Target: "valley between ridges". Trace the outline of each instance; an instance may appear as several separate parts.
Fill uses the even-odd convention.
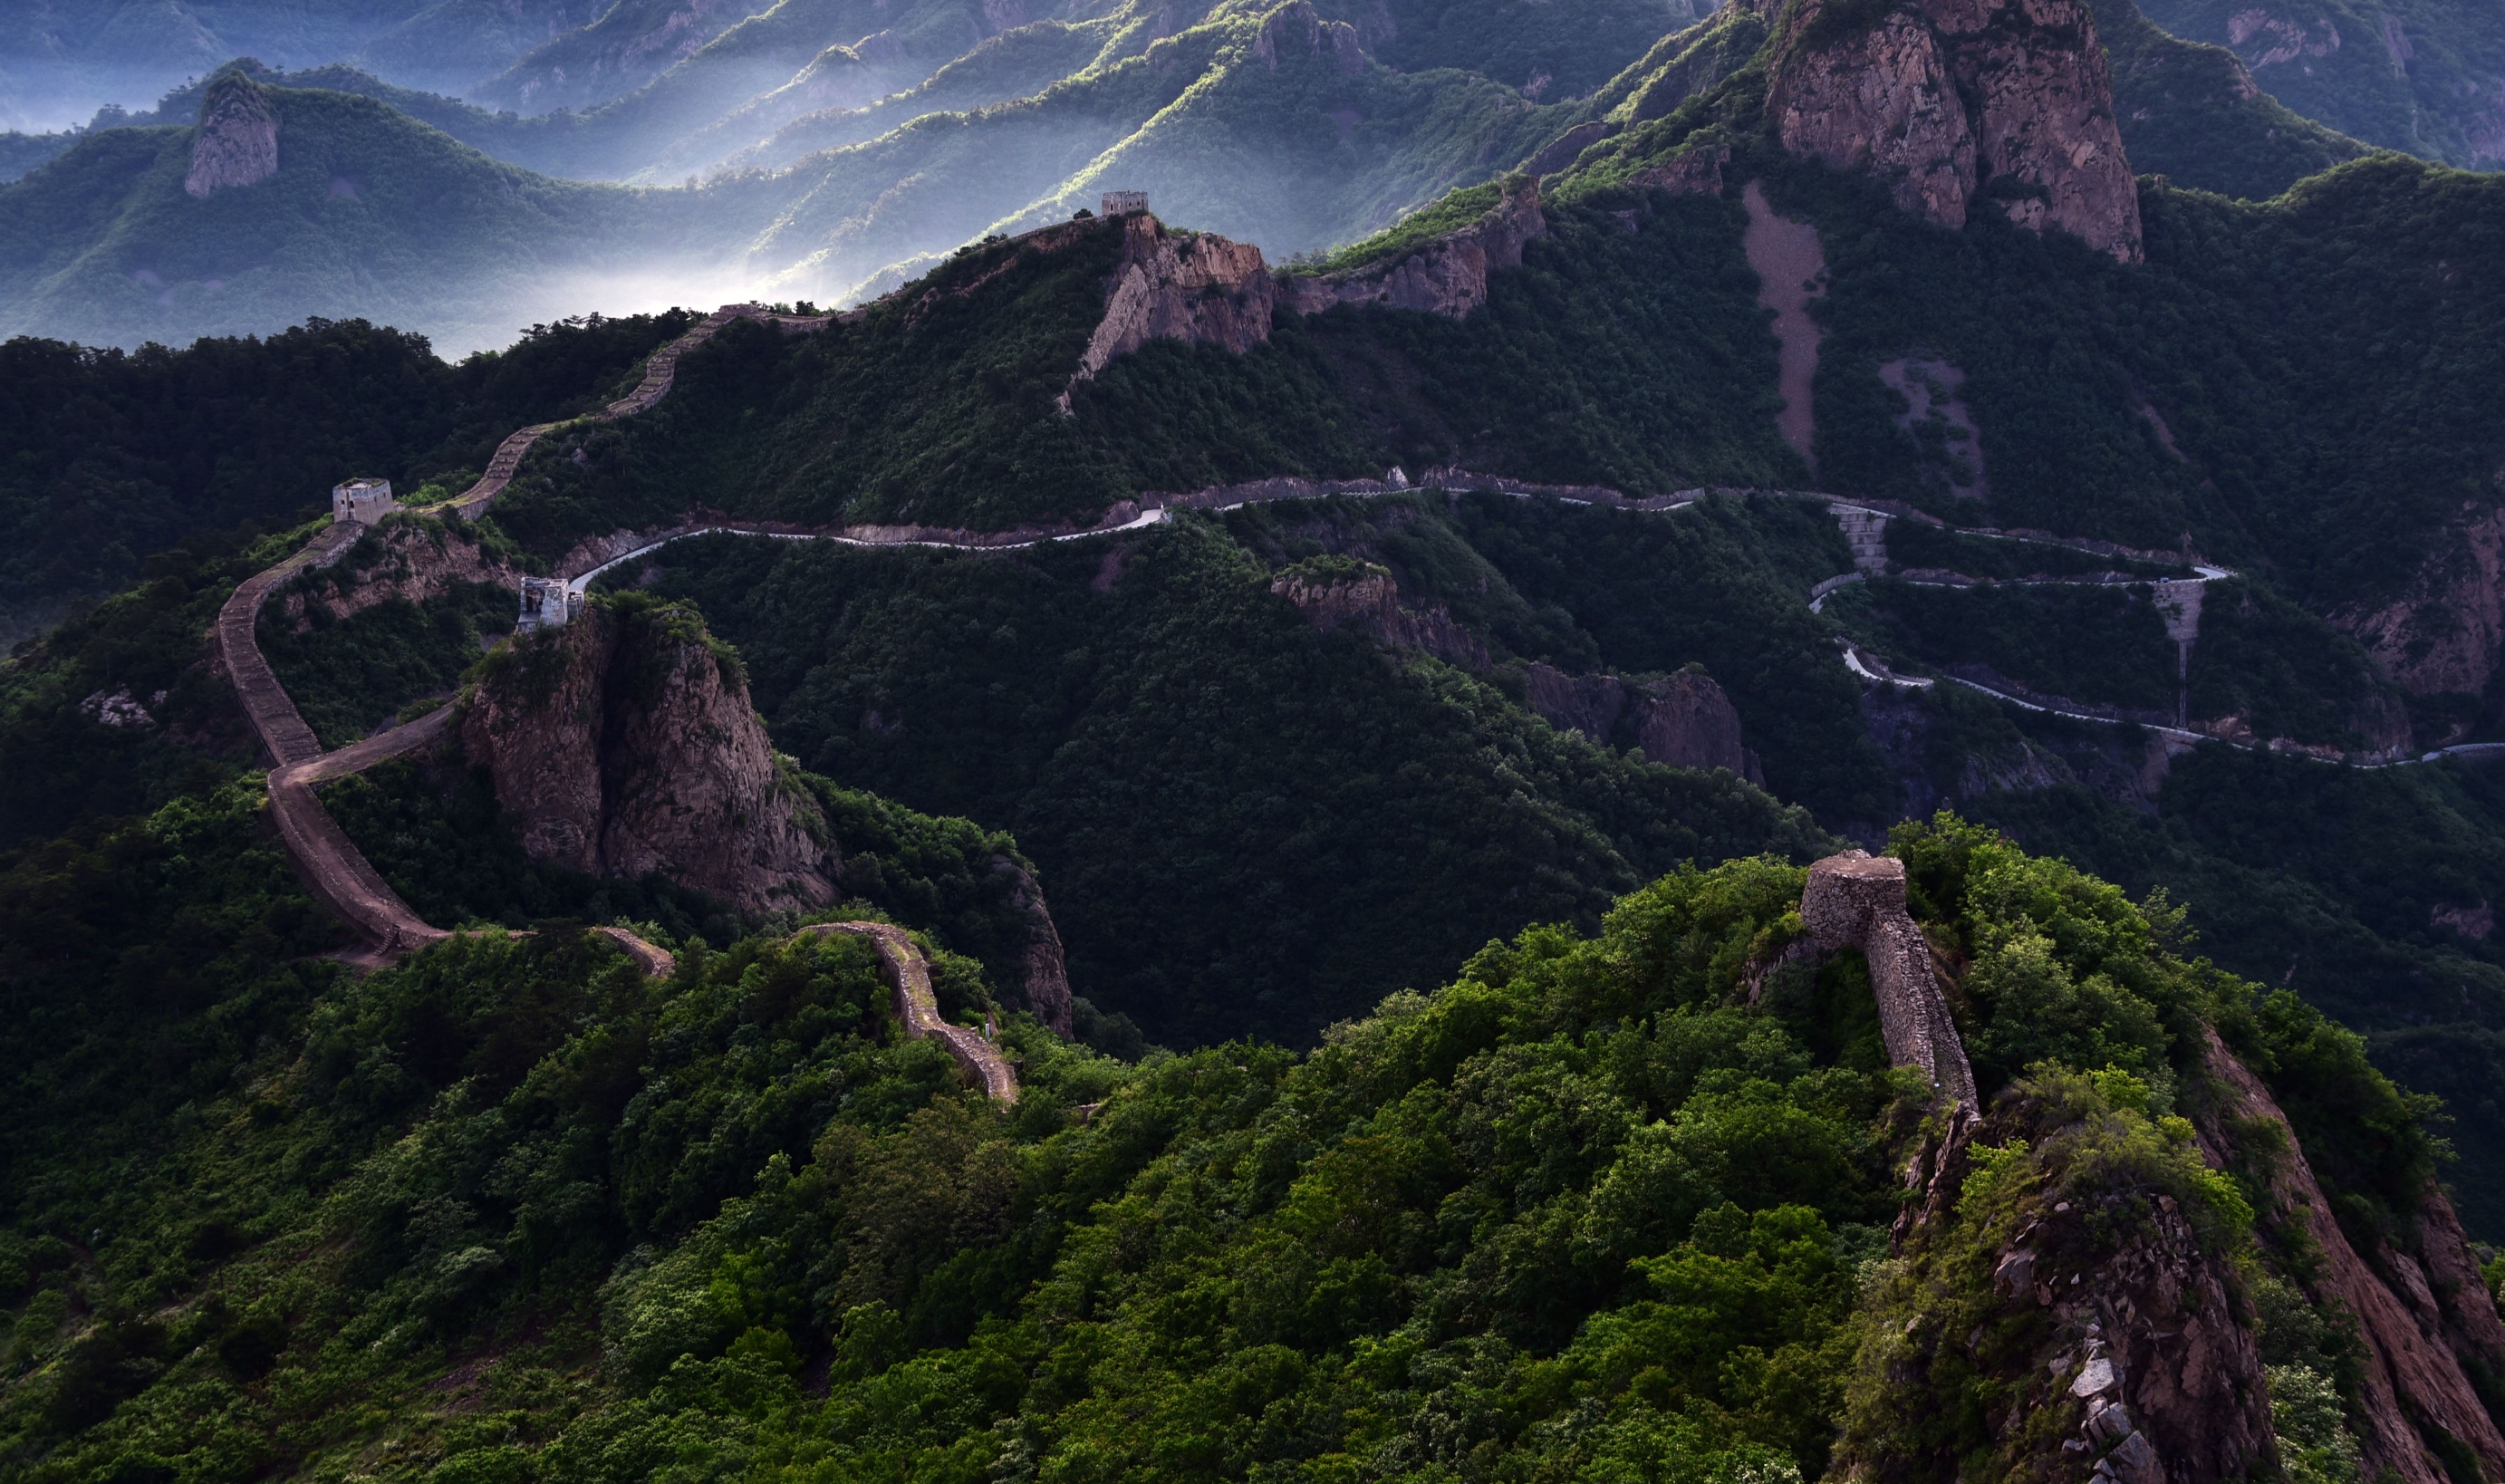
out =
[[[241,583],[221,610],[216,626],[219,654],[257,734],[274,761],[267,782],[272,821],[311,888],[366,941],[344,957],[363,968],[378,967],[451,935],[417,918],[322,806],[314,789],[425,746],[443,733],[455,711],[449,706],[326,754],[260,652],[256,629],[260,611],[281,581],[342,557],[366,527],[343,519],[293,555]],[[618,533],[596,546],[586,567],[562,579],[567,599],[579,601],[598,576],[678,541],[711,533],[826,541],[860,547],[910,547],[996,552],[1136,530],[1165,522],[1177,510],[1222,512],[1278,500],[1392,495],[1423,490],[1490,492],[1647,512],[1682,511],[1712,495],[1791,498],[1824,503],[1854,541],[1856,570],[1817,584],[1808,596],[1814,612],[1838,588],[1885,569],[1884,545],[1871,541],[1888,518],[1935,518],[1813,492],[1700,488],[1641,499],[1601,487],[1541,485],[1450,469],[1429,470],[1414,483],[1395,468],[1385,478],[1321,481],[1284,477],[1118,502],[1094,526],[984,533],[907,526],[801,527],[698,514],[673,529]],[[939,1018],[923,958],[902,931],[869,923],[827,924],[805,931],[855,933],[873,939],[895,993],[897,1019],[914,1039],[937,1039],[971,1078],[1002,1102],[1017,1097],[1015,1075],[988,1041]],[[821,330],[836,317],[777,314],[754,303],[723,306],[650,357],[640,385],[590,420],[611,420],[646,411],[670,391],[679,359],[736,318],[759,319],[790,335]],[[518,429],[504,440],[477,483],[441,507],[475,519],[502,493],[538,439],[563,425],[551,422]],[[1943,676],[1952,683],[2024,709],[2084,722],[2117,722],[2054,697],[2029,699],[1958,676]],[[1850,641],[1839,640],[1842,659],[1864,684],[1928,688],[1934,679],[1900,676]],[[621,928],[597,928],[656,977],[672,972],[673,956]],[[2428,762],[2450,756],[2505,751],[2505,744],[2468,744],[2407,759],[2317,760],[2372,769]],[[2075,541],[2044,534],[1976,531],[1965,533],[2119,555],[2110,543]],[[2213,740],[2250,749],[2259,747],[2177,726],[2148,726],[2171,750]],[[2192,590],[2191,611],[2197,617],[2199,585],[2236,574],[2220,566],[2194,563],[2196,577],[2159,585]],[[2108,578],[2031,580],[2097,585]]]

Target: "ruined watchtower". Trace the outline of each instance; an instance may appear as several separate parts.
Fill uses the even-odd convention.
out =
[[[1929,944],[1908,911],[1908,886],[1903,861],[1852,849],[1813,864],[1799,907],[1810,943],[1821,955],[1855,946],[1865,954],[1885,1044],[1892,1065],[1919,1068],[1936,1089],[1970,1111],[1977,1107],[1976,1088],[1960,1038],[1934,971]]]
[[[335,522],[374,525],[398,508],[389,480],[370,477],[354,478],[335,486],[333,493],[333,512]]]
[[[1147,193],[1135,191],[1112,191],[1104,193],[1100,199],[1102,215],[1108,217],[1118,216],[1137,211],[1145,212],[1148,209]]]
[[[580,612],[583,595],[571,591],[562,580],[523,576],[519,583],[520,607],[516,627],[518,632],[530,632],[538,629],[561,627]]]

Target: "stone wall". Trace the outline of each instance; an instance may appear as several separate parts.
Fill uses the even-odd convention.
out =
[[[1923,1070],[1938,1092],[1971,1111],[1978,1101],[1970,1067],[1932,965],[1928,941],[1908,913],[1904,863],[1853,850],[1815,863],[1802,897],[1801,913],[1814,947],[1824,954],[1854,946],[1866,956],[1884,1039],[1891,1064]]]

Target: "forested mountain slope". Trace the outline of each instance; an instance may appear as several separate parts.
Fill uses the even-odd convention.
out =
[[[108,129],[91,135],[52,163],[0,190],[0,323],[12,334],[50,332],[98,343],[183,342],[197,335],[266,332],[306,316],[395,320],[466,348],[502,341],[530,321],[558,318],[607,274],[708,266],[706,253],[655,255],[697,211],[721,223],[736,217],[735,197],[653,196],[549,179],[486,158],[373,100],[335,92],[267,88],[229,73],[223,96],[249,96],[269,121],[267,152],[240,164],[202,166],[220,148],[194,129]]]
[[[684,26],[625,6],[562,44],[592,50],[533,64],[592,106],[519,116],[399,88],[339,67],[260,76],[282,118],[277,155],[300,188],[235,192],[216,203],[172,198],[165,183],[179,139],[97,128],[8,194],[21,232],[0,246],[0,326],[124,343],[358,314],[421,329],[465,349],[566,307],[647,308],[654,278],[695,276],[799,299],[840,300],[894,286],[967,240],[1062,219],[1108,189],[1147,189],[1169,219],[1261,244],[1274,259],[1340,247],[1444,194],[1529,161],[1559,170],[1593,134],[1654,122],[1741,63],[1763,40],[1764,19],[1742,6],[1679,33],[1685,11],[1631,1],[1572,8],[1500,6],[1485,16],[1395,6],[1342,13],[1332,5],[999,16],[951,0],[893,14],[810,0],[789,0],[750,18],[714,9]],[[2104,0],[2101,34],[2111,53],[2122,142],[2138,167],[2185,185],[2260,198],[2366,149],[2262,97],[2237,56],[2165,36],[2124,0]],[[243,232],[280,248],[177,280],[158,262]],[[561,179],[647,181],[667,192],[596,194],[485,164],[410,121],[429,124],[496,159]],[[396,182],[408,204],[443,194],[466,208],[447,217],[335,205],[371,196]],[[194,83],[127,124],[192,124],[205,97]],[[378,99],[387,111],[311,96],[331,88]],[[646,70],[614,77],[594,62],[614,52]],[[13,150],[30,169],[68,139]]]
[[[651,349],[686,328],[689,315],[540,325],[511,346],[447,366],[418,337],[354,321],[306,327],[262,340],[201,340],[186,350],[128,353],[19,338],[0,346],[0,521],[11,534],[0,587],[0,638],[13,646],[50,626],[73,599],[97,600],[134,582],[146,556],[250,524],[265,529],[296,525],[335,483],[362,475],[381,476],[413,494],[431,483],[463,488],[509,428],[596,406]],[[15,829],[45,828],[19,816]]]
[[[2356,1328],[2351,1302],[2399,1304],[2364,1268],[2323,1268],[2287,1188],[2320,1183],[2344,1216],[2323,1239],[2452,1275],[2470,1261],[2433,1194],[2422,1116],[2303,1007],[2174,956],[2172,917],[1952,823],[1900,831],[1916,913],[1943,950],[1993,1118],[1958,1137],[1924,1226],[1890,1228],[1898,1162],[1939,1157],[1923,1087],[1888,1071],[1862,957],[1793,955],[1752,994],[1749,975],[1801,937],[1802,871],[1760,860],[1669,877],[1622,901],[1594,938],[1547,929],[1476,954],[1440,992],[1399,996],[1305,1057],[1241,1043],[1124,1067],[1013,1025],[1028,1090],[1012,1113],[963,1096],[928,1043],[893,1043],[866,948],[828,937],[689,949],[657,984],[597,942],[551,929],[518,943],[454,943],[359,982],[275,964],[293,886],[237,826],[249,802],[234,794],[187,805],[101,847],[133,862],[180,848],[194,867],[123,909],[88,898],[47,942],[49,1037],[10,1042],[43,1097],[13,1093],[6,1207],[18,1313],[1,1411],[13,1464],[38,1477],[130,1471],[612,1479],[812,1467],[974,1476],[1230,1477],[1286,1466],[1420,1478],[1457,1466],[1802,1477],[1866,1458],[1927,1478],[1943,1454],[2046,1466],[2064,1436],[2338,1471],[2361,1457],[2418,1480],[2493,1438],[2480,1406],[2412,1423],[2439,1367],[2455,1379],[2496,1346],[2495,1313],[2478,1280],[2430,1316],[2441,1356],[2395,1390],[2385,1329]],[[219,911],[190,910],[196,972],[181,997],[60,995],[93,946],[217,881]],[[2161,1329],[2180,1308],[2099,1309],[2170,1281],[2207,1288],[2203,1364]],[[0,891],[14,917],[62,858],[14,870]],[[2022,1415],[1991,1403],[2029,1379],[2053,1396]],[[1907,1337],[1954,1318],[1955,1331],[1906,1364]],[[189,1076],[129,1078],[149,1055]],[[2089,1301],[2049,1296],[2076,1274]]]
[[[594,0],[317,0],[308,3],[264,0],[181,0],[135,5],[117,0],[28,0],[0,17],[0,128],[55,129],[89,119],[102,104],[133,108],[190,77],[201,77],[237,56],[253,56],[281,68],[306,68],[355,59],[404,85],[431,90],[450,90],[495,73],[534,48],[593,20],[607,7]]]
[[[275,118],[275,178],[241,180],[203,198],[184,191],[200,133],[106,128],[1,192],[13,230],[0,244],[0,328],[121,343],[279,326],[311,313],[389,318],[465,348],[502,338],[491,327],[553,317],[551,304],[650,298],[652,283],[710,279],[818,300],[849,298],[869,282],[992,230],[1064,219],[1110,188],[1161,191],[1177,213],[1264,242],[1279,256],[1340,244],[1529,155],[1583,114],[1578,104],[1533,105],[1514,88],[1458,70],[1401,74],[1365,57],[1352,28],[1294,4],[1273,14],[1226,14],[1122,53],[1029,99],[968,113],[935,114],[772,176],[739,175],[672,191],[602,191],[498,164],[371,100],[257,84]],[[479,141],[562,168],[601,137],[599,121],[542,128],[446,119]]]
[[[1137,769],[1050,763],[1081,738],[1115,759],[1171,758],[1158,729],[1237,724],[1145,707],[1118,663],[1182,664],[1120,643],[1083,557],[1016,559],[998,592],[950,575],[925,594],[892,554],[784,583],[754,568],[798,556],[761,548],[703,568],[693,547],[653,562],[760,664],[760,703],[807,765],[1021,835],[1068,888],[1074,953],[1102,967],[1105,1002],[1180,1040],[1255,1028],[1290,1039],[1535,915],[1574,915],[1686,851],[1758,848],[1660,799],[1602,824],[1654,782],[1523,731],[1528,668],[1663,676],[1697,661],[1726,689],[1773,794],[1861,838],[1938,801],[1987,811],[2234,918],[2236,966],[2300,984],[2378,1032],[2446,1016],[2472,1030],[2493,1022],[2487,939],[2443,927],[2502,893],[2486,803],[2441,803],[2462,823],[2368,857],[2419,863],[2411,890],[2377,899],[2327,853],[2304,852],[2284,901],[2317,946],[2285,963],[2236,883],[2267,846],[2253,820],[2228,811],[2191,846],[2135,842],[2132,811],[2199,815],[2170,775],[2178,742],[2009,718],[1948,689],[1860,693],[1821,644],[1846,635],[1918,679],[1947,676],[2244,741],[2383,760],[2490,733],[2491,615],[2473,575],[2504,449],[2478,407],[2498,398],[2493,181],[2386,158],[2353,163],[2259,206],[2129,178],[2120,159],[1977,183],[1955,231],[1899,208],[1892,186],[1816,164],[1767,98],[1803,97],[1844,33],[1740,10],[1667,42],[1563,117],[1583,121],[1531,181],[1477,188],[1348,253],[1275,273],[1237,246],[1126,216],[968,248],[913,286],[808,336],[733,326],[684,363],[676,391],[648,414],[544,441],[491,518],[490,537],[571,573],[618,531],[671,527],[695,510],[808,526],[912,523],[942,533],[1097,519],[1122,500],[1280,475],[1336,478],[1439,466],[1652,497],[1698,486],[1823,487],[1902,512],[1886,545],[1913,537],[1913,514],[2123,543],[2177,572],[2188,555],[2232,563],[2181,665],[2148,593],[1875,583],[1805,614],[1808,587],[1852,569],[1830,525],[1685,550],[1670,567],[1701,590],[1752,594],[1754,648],[1672,607],[1610,636],[1595,552],[1627,540],[1604,528],[1449,536],[1525,607],[1563,615],[1530,627],[1470,605],[1367,539],[1304,537],[1388,565],[1417,607],[1443,604],[1487,658],[1445,672],[1335,638],[1319,652],[1350,687],[1315,717],[1417,706],[1390,735],[1496,749],[1535,775],[1522,835],[1466,809],[1445,823],[1354,824],[1316,788],[1309,741],[1285,723],[1244,731],[1282,745],[1255,817],[1280,842],[1276,865],[1190,854],[1182,818],[1134,819],[1109,783]],[[1257,20],[1220,18],[1104,72],[1096,99],[1160,82],[1159,59],[1223,54],[1245,87],[1396,85],[1340,68],[1338,24],[1290,5]],[[1330,853],[1335,838],[1434,861],[1446,841],[1503,839],[1513,861],[1556,851],[1553,889],[1424,914],[1376,902],[1299,914],[1389,867]],[[1776,421],[1778,357],[1746,242],[1757,210],[1817,228],[1825,328],[1800,442]],[[1236,625],[1305,655],[1274,583],[1308,550],[1177,528],[1148,544],[1196,574],[1152,606],[1188,654],[1215,629],[1179,595],[1231,593],[1274,626]],[[24,774],[54,816],[166,797],[182,756],[122,734]],[[1145,336],[1100,356],[1111,286],[1132,273],[1210,273],[1234,330]],[[119,678],[103,634],[201,600],[186,588],[47,651],[25,725],[112,730],[55,710]],[[999,654],[915,658],[869,650],[855,618],[893,601],[936,614],[998,604]],[[1221,954],[1223,992],[1175,989],[1207,947],[1144,952],[1125,913],[1159,870],[1172,872]],[[1418,309],[1323,304],[1415,263],[1460,264],[1503,237],[1521,257],[1448,278]],[[1891,558],[1988,583],[2026,578],[1968,548]],[[423,692],[342,685],[337,716],[380,720]],[[1027,696],[952,713],[950,665]],[[306,674],[394,640],[386,627],[310,645]],[[2103,254],[2030,213],[2039,197],[2107,233]],[[1311,930],[1334,942],[1321,967],[1286,963],[1276,946]],[[176,645],[147,661],[170,694],[187,659]],[[1216,768],[1190,785],[1241,794],[1250,776]],[[1248,689],[1276,655],[1233,648]],[[1243,871],[1282,893],[1247,914]]]
[[[901,1475],[958,1478],[2069,1476],[2442,1480],[2505,1470],[2505,1326],[2468,1239],[2505,1230],[2493,1048],[2505,1028],[2505,801],[2479,759],[2421,752],[2496,737],[2495,510],[2505,504],[2497,180],[2381,155],[2244,202],[2133,173],[2109,53],[2086,9],[1839,3],[1723,13],[1563,103],[1483,77],[1384,71],[1358,23],[1296,5],[1202,19],[1026,104],[911,126],[816,164],[825,192],[757,235],[840,275],[911,256],[910,202],[837,219],[872,175],[961,165],[986,234],[855,313],[756,324],[736,305],[656,357],[675,321],[566,326],[456,372],[364,326],[130,359],[14,346],[94,421],[24,445],[29,520],[67,489],[132,542],[194,534],[0,669],[6,1009],[0,1270],[13,1310],[0,1443],[34,1477]],[[324,745],[436,737],[321,794],[350,851],[458,936],[349,975],[342,938],[261,830],[268,785],[204,633],[241,583],[316,541],[335,556],[238,620]],[[1385,232],[1298,263],[1133,209],[1076,216],[1072,167],[999,157],[990,119],[1141,111],[1116,162],[1162,206],[1222,124],[1383,109],[1296,140],[1316,186],[1276,212],[1348,223],[1463,183]],[[603,808],[714,797],[731,753],[810,836],[783,899],[609,863]],[[935,1046],[901,1034],[868,945],[801,927],[884,918],[919,934],[942,1014],[1017,1062],[1016,1103],[974,1096]],[[155,162],[161,203],[220,201],[286,177],[295,92],[233,82],[213,149]],[[184,375],[276,374],[234,419],[330,429],[287,455],[194,421],[121,467],[104,457]],[[366,533],[231,528],[296,509],[351,457],[431,485]],[[1050,897],[1075,1037],[1015,1010],[1008,935]],[[1940,104],[1909,137],[1856,83],[1879,66],[1928,79]],[[441,502],[523,418],[531,447],[490,507]],[[569,187],[642,212],[775,201],[759,178],[666,197]],[[651,733],[691,672],[731,746]],[[43,570],[116,575],[118,555],[69,530]],[[394,377],[423,410],[348,442]],[[669,395],[600,413],[641,358]],[[333,400],[302,388],[301,365],[364,367]],[[540,580],[533,633],[505,641],[520,578]],[[2214,107],[2248,145],[2277,115]],[[630,961],[596,924],[670,955]]]

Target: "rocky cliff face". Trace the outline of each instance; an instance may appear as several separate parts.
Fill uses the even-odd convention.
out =
[[[2438,554],[2425,565],[2406,594],[2386,604],[2352,609],[2334,616],[2334,621],[2356,637],[2399,686],[2417,694],[2484,693],[2505,643],[2505,511],[2470,512],[2452,529]],[[2424,740],[2440,743],[2458,739],[2441,736]]]
[[[1391,262],[1328,276],[1274,281],[1257,247],[1207,233],[1173,232],[1145,211],[1124,218],[1120,258],[1107,284],[1105,312],[1082,354],[1072,385],[1090,379],[1114,360],[1159,338],[1217,345],[1239,355],[1267,340],[1272,315],[1283,291],[1299,313],[1317,313],[1338,303],[1378,303],[1461,317],[1486,300],[1489,271],[1520,265],[1524,243],[1545,232],[1535,178],[1509,180],[1498,205],[1477,222]],[[1709,155],[1681,175],[1677,189],[1700,189],[1707,174],[1718,185],[1719,159]],[[1271,19],[1263,34],[1266,41],[1283,21],[1315,20],[1308,9],[1293,6]],[[1048,252],[1076,231],[1072,226],[1037,233],[1034,245]],[[1345,24],[1314,22],[1328,39],[1355,35]],[[1072,406],[1067,389],[1059,400],[1065,413]]]
[[[1840,167],[1872,171],[1889,182],[1899,207],[1954,229],[1987,204],[2032,230],[2059,228],[2128,263],[2141,259],[2141,230],[2136,192],[2113,112],[2108,62],[2083,0],[1906,0],[1871,22],[1844,17],[1842,0],[1809,0],[1793,11],[1770,80],[1768,109],[1788,151]]]
[[[651,873],[729,900],[747,912],[824,905],[836,900],[841,859],[816,804],[783,774],[753,707],[735,658],[717,652],[691,610],[630,599],[617,605],[593,603],[574,624],[518,639],[479,685],[462,724],[462,740],[470,760],[490,770],[501,802],[532,858],[601,875],[637,879]]]
[[[475,541],[406,519],[394,519],[364,538],[380,549],[369,560],[357,550],[331,568],[316,568],[273,602],[265,613],[299,633],[311,627],[310,610],[317,607],[338,620],[396,598],[422,603],[462,583],[492,583],[512,588],[519,575]]]
[[[2014,1233],[1993,1266],[1993,1290],[2011,1312],[2034,1309],[2051,1319],[2053,1358],[2045,1363],[2050,1402],[2071,1426],[2043,1439],[2088,1459],[2102,1454],[2093,1477],[2100,1484],[2151,1484],[2245,1476],[2268,1463],[2276,1452],[2268,1392],[2253,1331],[2237,1321],[2230,1268],[2205,1248],[2171,1197],[2157,1195],[2135,1233],[2109,1254],[2080,1261],[2099,1245],[2093,1226],[2127,1218],[2128,1202],[2058,1203]],[[1986,1144],[2000,1142],[1989,1128],[1976,1136]]]
[[[2002,1094],[1987,1117],[1954,1116],[1923,1142],[1905,1171],[1909,1198],[1890,1232],[1894,1258],[1872,1284],[1859,1367],[1872,1395],[1855,1401],[1836,1456],[1837,1476],[1888,1481],[1956,1476],[2084,1481],[2088,1484],[2167,1484],[2278,1475],[2268,1383],[2234,1271],[2167,1185],[2181,1189],[2182,1167],[2111,1157],[2119,1117],[2040,1086],[2027,1095]],[[1961,1437],[1957,1455],[1940,1448],[1938,1431],[1917,1424],[1962,1400],[1979,1407],[1985,1448]],[[1993,1168],[2025,1171],[2009,1185],[1993,1180]]]
[[[1388,571],[1344,558],[1324,566],[1306,565],[1285,571],[1273,580],[1271,591],[1294,604],[1313,626],[1325,634],[1352,622],[1391,647],[1418,651],[1474,671],[1486,669],[1491,658],[1483,641],[1456,622],[1441,605],[1422,612],[1401,606],[1396,582]]]
[[[1328,50],[1339,70],[1347,76],[1362,75],[1369,64],[1363,51],[1364,37],[1358,26],[1343,20],[1323,20],[1312,6],[1300,0],[1268,15],[1252,49],[1252,55],[1275,72],[1280,65],[1280,54],[1312,56]],[[1379,25],[1381,35],[1390,35],[1395,28],[1388,9],[1366,18]]]
[[[2286,1117],[2258,1078],[2211,1032],[2205,1068],[2221,1096],[2218,1106],[2195,1122],[2205,1158],[2225,1168],[2258,1127],[2281,1152],[2269,1161],[2270,1212],[2309,1235],[2321,1259],[2306,1282],[2316,1303],[2337,1300],[2355,1318],[2367,1351],[2360,1385],[2365,1426],[2360,1440],[2369,1478],[2389,1469],[2407,1484],[2442,1484],[2454,1475],[2436,1451],[2471,1454],[2486,1477],[2505,1476],[2505,1440],[2471,1378],[2505,1376],[2505,1332],[2449,1199],[2431,1187],[2422,1198],[2415,1252],[2382,1243],[2372,1254],[2360,1254],[2344,1231],[2299,1147]]]
[[[1267,339],[1275,298],[1275,288],[1257,247],[1207,233],[1171,233],[1153,217],[1140,211],[1123,219],[1123,249],[1108,287],[1105,313],[1085,349],[1076,380],[1089,379],[1113,360],[1160,337],[1218,346],[1239,354]]]
[[[1382,304],[1461,318],[1486,300],[1489,271],[1521,265],[1524,245],[1546,231],[1535,176],[1508,179],[1496,206],[1477,222],[1394,260],[1335,274],[1294,278],[1285,286],[1290,305],[1302,314],[1318,313],[1339,304]]]
[[[215,79],[204,94],[185,190],[194,198],[205,198],[220,189],[248,186],[275,176],[278,167],[276,112],[266,91],[254,80],[237,72]]]
[[[1558,728],[1574,730],[1605,746],[1626,738],[1641,749],[1648,760],[1679,767],[1724,768],[1762,786],[1762,775],[1755,756],[1742,744],[1740,718],[1719,686],[1708,675],[1692,671],[1658,680],[1634,683],[1610,674],[1569,676],[1543,663],[1535,663],[1525,672],[1525,697],[1530,707]]]
[[[1019,985],[1027,1008],[1065,1038],[1073,1034],[1073,1007],[1063,945],[1039,884],[1026,868],[1006,856],[994,856],[991,868],[1008,878],[1011,906],[1028,918],[1029,937],[1020,962]]]

